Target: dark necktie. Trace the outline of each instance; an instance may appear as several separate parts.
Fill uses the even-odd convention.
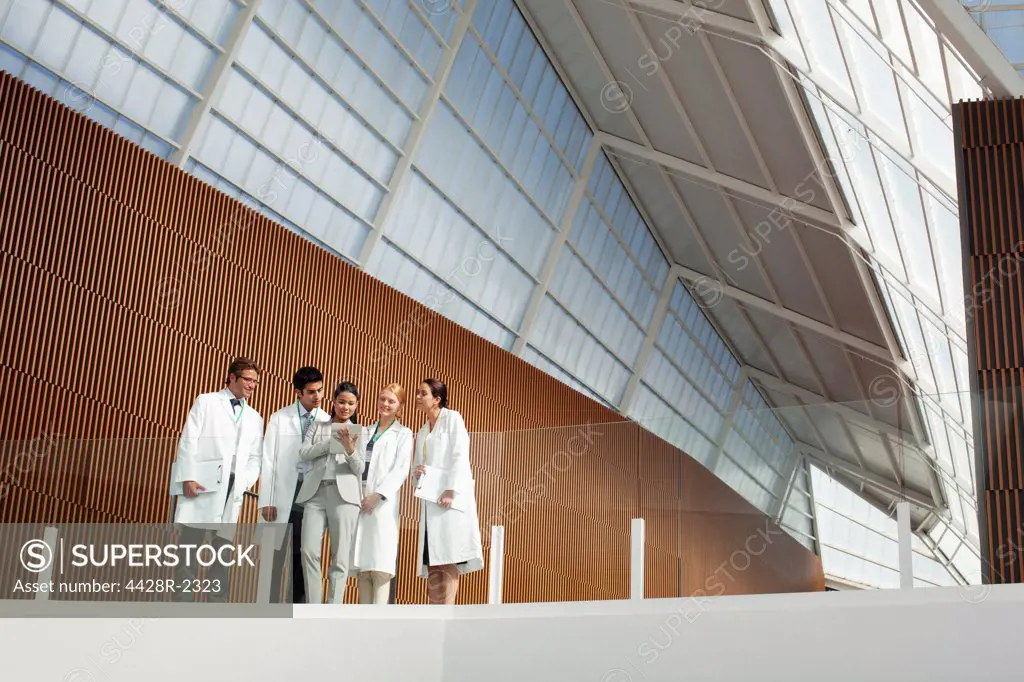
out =
[[[232,398],[230,401],[231,405],[233,409],[240,406],[242,401],[241,400],[241,399],[236,398]]]

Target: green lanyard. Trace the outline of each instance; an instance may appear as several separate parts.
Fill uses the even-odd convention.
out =
[[[384,430],[378,433],[379,427],[380,422],[378,421],[375,427],[374,433],[370,440],[370,446],[374,445],[376,441],[382,435],[398,420],[396,419],[391,422]]]

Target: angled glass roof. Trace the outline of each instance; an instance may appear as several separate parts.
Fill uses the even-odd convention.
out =
[[[980,567],[964,311],[959,220],[957,209],[951,102],[984,96],[976,76],[913,0],[875,0],[841,1],[767,0],[797,70],[809,105],[850,210],[849,222],[866,230],[867,240],[860,245],[873,272],[904,353],[913,370],[911,390],[918,396],[933,461],[951,513],[936,522],[926,535],[937,547],[935,558],[970,582],[980,581]],[[821,542],[826,569],[849,573],[848,550],[828,534],[838,524],[824,524],[819,517]],[[879,577],[879,587],[892,577],[872,570],[862,575]]]
[[[810,465],[816,516],[820,538],[821,559],[830,577],[854,586],[896,588],[900,586],[897,522],[832,478],[817,465]],[[912,538],[914,587],[950,586],[958,584],[922,538],[916,536]]]

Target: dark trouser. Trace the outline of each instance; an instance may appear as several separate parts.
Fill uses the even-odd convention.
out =
[[[229,570],[218,561],[214,561],[209,567],[200,567],[193,556],[193,560],[190,566],[184,566],[184,561],[174,570],[175,589],[171,596],[172,600],[178,602],[189,602],[204,601],[214,603],[223,603],[228,601],[229,591]],[[231,540],[227,540],[217,535],[216,531],[178,524],[179,535],[178,544],[209,545],[216,550],[225,545],[233,544]]]
[[[294,503],[289,513],[288,522],[291,526],[290,538],[283,538],[281,548],[276,551],[274,555],[272,570],[271,595],[270,599],[272,603],[306,603],[303,575],[301,548],[301,530],[303,514],[303,507]],[[282,593],[282,579],[287,565],[292,588],[290,600],[283,598],[288,594],[287,590]]]

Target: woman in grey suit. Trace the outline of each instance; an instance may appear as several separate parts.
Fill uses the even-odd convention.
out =
[[[303,481],[296,502],[305,504],[301,532],[301,550],[308,603],[322,603],[321,551],[325,522],[329,533],[332,558],[328,574],[328,603],[337,604],[343,603],[347,577],[352,564],[353,550],[362,494],[363,452],[365,448],[363,431],[357,422],[358,390],[354,384],[342,381],[333,392],[330,418],[315,422],[308,431],[299,452],[300,459],[313,462]]]

